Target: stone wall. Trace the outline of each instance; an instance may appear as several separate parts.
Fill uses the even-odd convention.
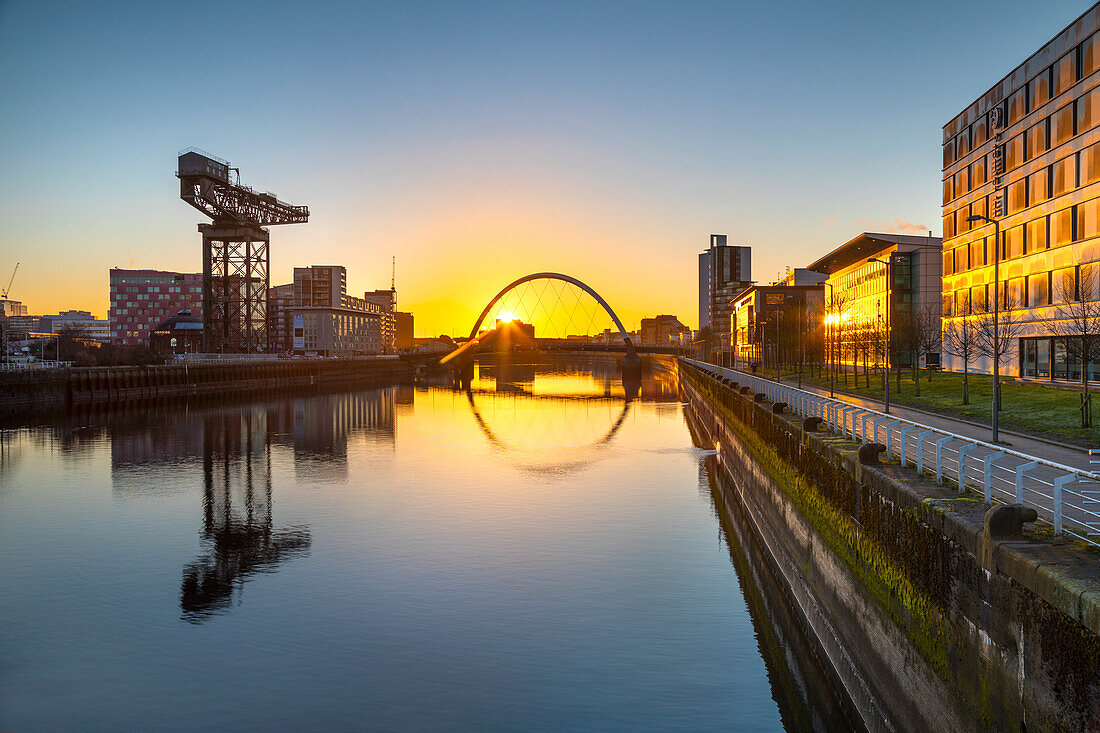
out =
[[[879,730],[1080,730],[1100,728],[1100,562],[1096,555],[1070,543],[1055,543],[1043,527],[1029,528],[1018,539],[991,539],[983,528],[988,505],[898,465],[860,465],[856,445],[834,434],[804,430],[801,418],[772,411],[774,406],[683,363],[680,378],[694,418],[719,448],[718,457],[732,500],[742,504],[823,657],[828,660],[867,728]]]

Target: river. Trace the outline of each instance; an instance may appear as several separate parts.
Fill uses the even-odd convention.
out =
[[[0,445],[0,730],[664,730],[771,730],[829,726],[833,695],[785,614],[731,508],[722,509],[721,481],[704,435],[687,420],[674,371],[657,366],[625,389],[608,357],[526,357],[482,362],[469,392],[438,384],[91,412],[50,424],[5,427]]]

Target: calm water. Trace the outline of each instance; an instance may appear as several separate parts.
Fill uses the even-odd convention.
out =
[[[766,663],[756,627],[742,591],[742,575],[716,513],[705,452],[693,446],[672,373],[646,376],[635,399],[627,399],[612,361],[590,360],[482,366],[470,393],[439,387],[401,387],[235,403],[93,414],[66,424],[4,430],[0,457],[0,730],[378,729],[383,730],[776,729],[794,719],[774,701],[791,695]]]

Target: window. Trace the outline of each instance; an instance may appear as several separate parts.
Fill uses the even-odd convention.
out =
[[[1076,102],[1076,132],[1079,134],[1090,129],[1100,121],[1100,99],[1100,88],[1093,90],[1079,98]]]
[[[970,147],[969,128],[965,128],[956,139],[956,156],[961,159],[964,156],[970,151]]]
[[[1019,211],[1025,208],[1027,204],[1027,179],[1023,178],[1009,184],[1008,189],[1008,213],[1011,214]]]
[[[1053,301],[1059,303],[1070,303],[1077,299],[1077,267],[1068,267],[1054,271],[1052,278],[1054,287],[1053,296]]]
[[[1073,213],[1072,209],[1066,209],[1051,214],[1050,221],[1050,244],[1055,247],[1065,245],[1073,241]]]
[[[1092,301],[1100,298],[1100,263],[1094,262],[1083,264],[1079,266],[1078,283],[1079,297],[1083,300]]]
[[[969,248],[966,244],[954,250],[955,262],[955,273],[962,272],[970,269],[969,256]]]
[[[1055,94],[1059,94],[1072,86],[1077,80],[1076,55],[1076,49],[1062,57],[1054,66],[1055,86]]]
[[[954,198],[953,193],[953,177],[949,177],[943,181],[943,203],[946,204],[950,202]]]
[[[1015,310],[1023,307],[1026,302],[1026,278],[1020,277],[1007,280],[1004,284],[1004,297],[1001,306],[1004,310]]]
[[[946,167],[955,161],[954,148],[954,140],[952,139],[943,145],[943,166]]]
[[[1049,277],[1048,273],[1039,273],[1041,274],[1031,275],[1028,279],[1028,307],[1034,307],[1045,306],[1050,304],[1049,291]]]
[[[1034,252],[1047,249],[1048,245],[1048,221],[1046,216],[1026,223],[1026,247],[1028,252]]]
[[[976,189],[987,181],[986,170],[985,156],[981,156],[974,161],[971,165],[970,176],[971,189]]]
[[[973,313],[981,313],[987,310],[987,285],[976,286],[971,288],[971,292],[970,299],[971,309]]]
[[[1080,153],[1080,160],[1079,171],[1080,185],[1083,186],[1100,180],[1100,144],[1095,144],[1083,149]]]
[[[1053,192],[1055,196],[1066,193],[1076,188],[1077,179],[1076,170],[1076,164],[1077,158],[1075,154],[1069,157],[1056,162],[1054,165],[1054,173]]]
[[[1031,81],[1029,86],[1031,102],[1031,109],[1034,110],[1051,99],[1051,67],[1041,73]]]
[[[971,206],[971,213],[974,215],[987,216],[987,211],[986,198],[982,197],[974,201]],[[976,222],[973,228],[979,226],[983,226],[982,222]]]
[[[943,238],[948,239],[955,236],[954,221],[954,212],[942,218],[943,230]],[[950,274],[949,272],[944,274]]]
[[[1004,250],[1002,254],[1002,259],[1011,259],[1019,257],[1024,254],[1024,228],[1022,225],[1008,229],[1004,235]]]
[[[960,196],[966,193],[970,190],[969,181],[968,168],[964,167],[959,170],[955,177],[955,189],[956,195]]]
[[[943,303],[942,311],[944,317],[951,317],[953,314],[953,293],[944,293],[942,297]]]
[[[982,238],[970,243],[970,248],[969,261],[972,267],[979,267],[986,264],[986,239]]]
[[[1076,239],[1087,239],[1100,235],[1100,199],[1093,199],[1082,203],[1075,207],[1077,211],[1077,224]]]
[[[1100,68],[1100,39],[1095,35],[1084,41],[1081,45],[1081,77],[1083,78]]]
[[[954,258],[952,252],[948,252],[942,259],[943,269],[943,275],[950,275],[954,274]]]
[[[1031,206],[1046,200],[1050,197],[1049,192],[1050,183],[1049,168],[1043,168],[1029,176],[1028,185],[1028,205]]]
[[[1024,162],[1024,155],[1023,134],[1019,134],[1014,137],[1005,144],[1005,161],[1006,171],[1013,170]]]
[[[969,315],[970,313],[969,290],[961,290],[955,292],[955,314],[960,316]]]
[[[1014,124],[1020,120],[1027,114],[1026,93],[1026,86],[1021,88],[1011,95],[1008,100],[1008,124]]]
[[[988,140],[988,135],[987,116],[983,115],[973,123],[972,128],[973,145],[975,148]]]
[[[1073,105],[1071,104],[1056,111],[1052,117],[1052,138],[1051,147],[1057,146],[1071,139],[1074,134],[1074,112]]]
[[[1034,159],[1049,149],[1048,136],[1048,121],[1045,119],[1032,127],[1027,132],[1027,156],[1029,160]]]

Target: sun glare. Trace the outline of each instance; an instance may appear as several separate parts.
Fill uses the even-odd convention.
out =
[[[497,318],[503,322],[508,322],[513,321],[517,318],[514,313],[508,310],[503,310],[498,313]]]

